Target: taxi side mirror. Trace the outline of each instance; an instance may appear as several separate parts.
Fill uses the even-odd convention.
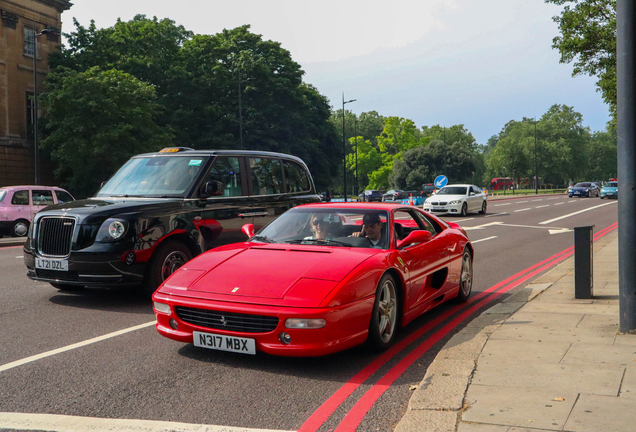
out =
[[[425,243],[431,241],[432,237],[431,232],[424,230],[416,230],[409,233],[407,237],[402,240],[398,240],[397,244],[397,248],[401,249],[416,243]]]
[[[254,237],[255,233],[254,225],[252,224],[246,224],[242,226],[241,231],[249,237],[247,238],[251,238]]]
[[[224,188],[225,188],[224,184],[218,181],[208,181],[205,185],[203,193],[204,197],[220,196],[224,196]]]

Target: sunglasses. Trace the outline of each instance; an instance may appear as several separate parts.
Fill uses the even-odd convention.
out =
[[[314,220],[310,223],[314,226],[317,226],[321,224],[326,223],[322,220]]]

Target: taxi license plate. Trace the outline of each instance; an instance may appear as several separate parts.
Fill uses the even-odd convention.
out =
[[[44,269],[62,271],[68,271],[68,260],[57,260],[41,258],[36,258],[35,266],[40,269]]]
[[[255,343],[255,339],[234,337],[223,335],[193,331],[193,341],[195,346],[211,349],[224,351],[255,355],[256,354]]]

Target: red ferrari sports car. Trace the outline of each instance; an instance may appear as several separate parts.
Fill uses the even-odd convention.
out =
[[[473,249],[463,228],[413,207],[396,204],[331,203],[298,206],[288,211],[255,234],[253,224],[244,225],[243,230],[250,238],[247,242],[215,248],[186,263],[169,277],[152,296],[157,321],[156,328],[165,337],[204,348],[250,354],[261,352],[287,356],[319,356],[346,349],[367,342],[375,348],[386,349],[392,344],[399,329],[434,306],[450,299],[466,302],[472,290]]]

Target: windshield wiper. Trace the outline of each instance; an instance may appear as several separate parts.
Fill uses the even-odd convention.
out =
[[[112,195],[109,197],[120,197],[127,198],[132,197],[145,198],[145,195],[135,195],[123,194],[120,194],[116,195]]]
[[[262,236],[258,235],[260,236],[255,236],[250,239],[250,240],[254,240],[266,243],[276,243],[275,241],[265,236]]]
[[[307,243],[322,245],[337,245],[347,247],[352,247],[353,245],[349,243],[326,239],[299,239],[295,240],[286,241],[286,243],[293,244],[309,244]]]

